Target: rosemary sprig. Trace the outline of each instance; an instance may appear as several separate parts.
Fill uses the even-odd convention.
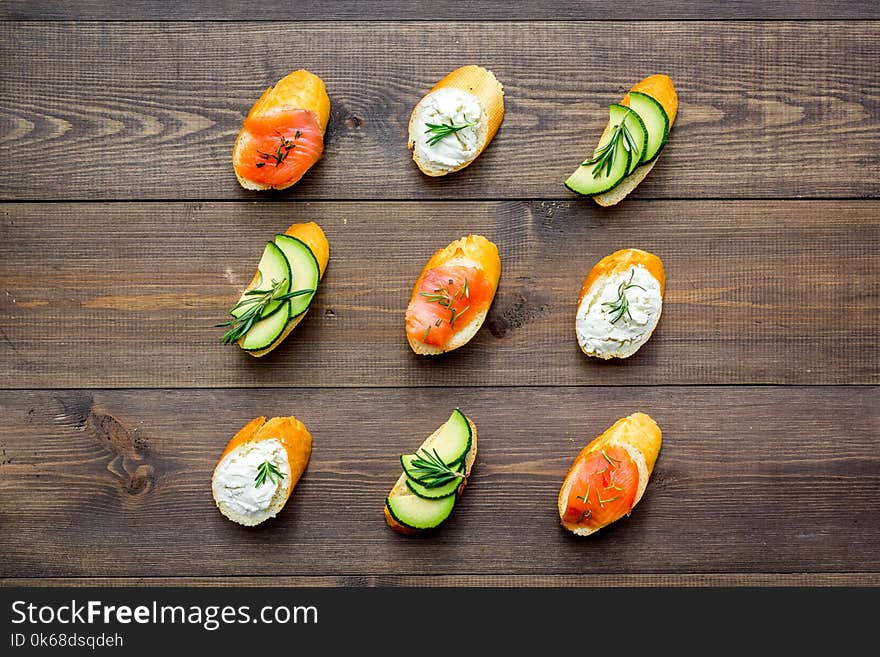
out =
[[[467,123],[459,125],[453,125],[451,118],[448,124],[440,124],[426,123],[426,128],[425,133],[432,133],[432,135],[427,141],[428,146],[434,146],[446,137],[468,127],[472,127],[475,123]]]
[[[629,302],[626,296],[625,292],[632,288],[646,289],[642,286],[632,283],[635,271],[633,268],[629,281],[625,283],[622,281],[618,287],[618,298],[613,301],[603,303],[602,306],[608,306],[612,317],[610,323],[614,324],[625,316],[632,320],[632,316],[629,310]]]
[[[620,460],[614,458],[609,456],[603,448],[601,451],[603,457],[612,467],[616,467],[620,462]]]
[[[281,290],[287,279],[285,278],[280,281],[272,280],[270,289],[263,290],[259,289],[248,291],[244,293],[245,298],[237,303],[230,312],[247,307],[240,317],[236,317],[226,322],[216,324],[215,327],[232,327],[221,338],[223,344],[231,344],[237,341],[247,333],[258,320],[262,319],[263,311],[274,301],[282,301],[314,292],[314,289],[305,289],[281,294]]]
[[[255,488],[259,488],[266,483],[267,480],[273,483],[285,477],[285,476],[274,464],[267,460],[262,463],[258,467],[257,473],[255,477]]]
[[[575,500],[576,499],[581,499],[583,500],[585,504],[589,504],[589,497],[591,489],[591,488],[590,484],[588,484],[584,495],[582,496],[576,496]]]
[[[275,130],[280,138],[280,142],[275,151],[270,153],[257,150],[257,152],[263,161],[259,161],[255,164],[257,168],[262,168],[267,162],[272,163],[277,167],[281,165],[285,160],[291,151],[296,147],[295,140],[301,136],[301,132],[297,130],[292,140],[285,137],[281,134],[280,130]]]
[[[426,298],[429,302],[436,303],[450,311],[449,323],[450,327],[454,328],[455,323],[464,313],[470,309],[469,304],[462,308],[457,308],[453,305],[458,301],[464,299],[469,299],[469,287],[468,280],[466,277],[462,285],[455,294],[451,294],[447,286],[442,285],[431,292],[420,292],[419,295]],[[425,342],[432,326],[428,326],[426,330],[422,341]],[[433,325],[438,327],[442,325],[442,318],[438,318]],[[448,286],[454,285],[454,279],[448,279]]]
[[[616,158],[622,149],[633,154],[637,149],[637,145],[633,136],[625,124],[625,120],[632,110],[628,110],[613,129],[611,137],[605,145],[594,151],[593,157],[582,164],[582,166],[595,165],[591,173],[595,179],[604,173],[609,176]]]
[[[435,448],[430,452],[426,449],[420,449],[416,453],[409,466],[419,482],[427,488],[436,488],[447,484],[457,479],[464,479],[464,474],[453,469],[443,461]]]

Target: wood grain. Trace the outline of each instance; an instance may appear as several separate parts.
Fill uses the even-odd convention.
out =
[[[334,0],[330,3],[313,0],[262,0],[256,13],[252,5],[231,0],[217,0],[183,3],[173,3],[161,0],[134,0],[124,3],[110,3],[103,0],[5,0],[0,7],[0,20],[175,20],[248,21],[309,20],[330,21],[348,19],[381,22],[393,20],[609,20],[633,20],[632,9],[611,0],[549,0],[539,3],[514,2],[493,0],[466,1],[434,0],[429,5],[405,0],[383,0],[379,9],[375,3],[359,0]],[[638,20],[699,19],[867,19],[880,17],[880,8],[870,0],[830,0],[820,3],[808,1],[783,2],[762,0],[656,0],[638,6]]]
[[[92,391],[17,391],[0,393],[0,527],[0,573],[7,577],[388,576],[497,574],[546,575],[880,572],[880,526],[877,522],[876,495],[880,481],[878,387],[699,387],[632,388],[472,388]],[[664,445],[646,495],[631,517],[584,541],[560,529],[555,506],[558,487],[577,450],[620,416],[637,410],[649,412],[664,430]],[[315,439],[310,465],[280,517],[254,531],[231,524],[216,511],[210,493],[210,473],[227,439],[251,417],[293,413],[305,422]],[[381,516],[382,499],[400,471],[396,455],[417,445],[459,404],[479,425],[481,442],[473,477],[450,522],[429,539],[411,539],[390,532]]]
[[[371,575],[266,576],[172,577],[71,577],[48,578],[42,577],[0,578],[0,587],[25,587],[29,588],[50,587],[182,587],[186,588],[227,587],[304,587],[308,588],[323,587],[588,587],[592,588],[613,587],[873,587],[880,586],[880,573],[851,572],[847,573],[755,573],[579,574],[549,575]]]
[[[0,373],[7,388],[102,387],[548,385],[618,385],[736,383],[879,383],[877,317],[880,307],[877,246],[880,236],[880,202],[632,202],[609,212],[581,202],[379,203],[177,203],[9,204],[0,206]],[[217,327],[252,275],[265,241],[294,221],[317,219],[332,243],[330,266],[308,317],[278,350],[259,360],[220,344]],[[404,339],[403,316],[412,285],[431,252],[468,232],[482,233],[498,243],[504,268],[500,287],[484,328],[468,346],[441,358],[415,357]],[[668,281],[663,317],[651,341],[629,360],[606,363],[582,356],[574,337],[573,320],[579,288],[589,269],[605,254],[629,246],[647,249],[664,259]]]
[[[230,164],[231,145],[246,111],[264,88],[293,69],[304,66],[325,78],[333,104],[324,159],[297,186],[270,199],[535,199],[569,197],[561,183],[593,148],[607,118],[607,105],[647,73],[666,72],[676,81],[681,101],[680,115],[661,161],[632,198],[738,198],[875,197],[880,193],[880,68],[879,22],[642,22],[637,25],[611,22],[374,23],[366,30],[360,21],[331,23],[103,23],[5,22],[0,32],[0,199],[265,199],[238,186]],[[414,167],[404,143],[410,109],[435,81],[460,64],[473,62],[491,67],[506,87],[506,119],[494,142],[473,166],[450,178],[428,180]]]

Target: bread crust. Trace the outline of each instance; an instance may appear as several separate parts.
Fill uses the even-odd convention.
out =
[[[456,491],[456,495],[461,495],[465,488],[476,458],[478,437],[476,425],[469,417],[465,416],[471,429],[472,439],[471,447],[465,458],[465,465],[464,478]],[[383,513],[387,524],[393,531],[406,535],[422,534],[432,530],[419,530],[399,523],[391,514],[386,503],[383,508]],[[389,497],[407,488],[406,483],[407,475],[403,472],[389,493]],[[430,447],[432,438],[443,428],[443,424],[423,444],[424,448]]]
[[[477,98],[482,109],[487,129],[476,153],[470,160],[450,169],[432,169],[428,164],[421,161],[415,148],[414,126],[417,109],[424,97],[417,103],[412,112],[408,126],[408,148],[413,150],[413,159],[421,171],[426,175],[433,177],[443,176],[463,169],[475,160],[485,149],[495,136],[503,120],[504,112],[504,93],[502,85],[491,71],[476,65],[466,65],[451,72],[434,85],[427,95],[443,88],[454,88],[471,93]]]
[[[295,416],[275,417],[267,420],[265,416],[259,416],[248,423],[228,442],[216,465],[212,476],[213,480],[221,463],[231,453],[245,444],[261,442],[265,440],[276,439],[280,442],[286,453],[291,474],[285,479],[286,489],[282,499],[270,511],[271,515],[277,514],[286,503],[306,468],[310,458],[312,443],[311,435],[303,424]],[[220,502],[215,498],[215,502],[220,508]]]
[[[612,276],[638,265],[644,266],[658,282],[660,287],[661,297],[665,294],[665,285],[666,281],[665,272],[661,259],[652,253],[640,249],[628,248],[619,250],[601,259],[589,272],[583,284],[579,295],[578,306],[582,303],[592,287],[598,280],[607,276]]]
[[[268,87],[250,109],[247,119],[280,107],[296,108],[309,111],[314,114],[322,136],[325,134],[330,112],[330,102],[323,79],[303,69],[299,69],[282,78],[274,86]],[[233,150],[233,166],[239,183],[248,190],[257,191],[273,189],[271,185],[262,184],[249,180],[242,175],[236,166],[236,153],[246,133],[242,127],[235,140]],[[286,185],[273,188],[280,190],[292,186],[297,180]]]
[[[329,243],[321,227],[314,222],[292,224],[284,233],[304,242],[309,247],[316,259],[319,266],[320,280],[322,280],[329,260]],[[304,318],[308,312],[307,310],[289,322],[280,336],[267,348],[257,351],[246,351],[254,357],[260,357],[272,351],[282,342]],[[252,289],[259,283],[259,273],[257,271],[245,291]]]
[[[669,119],[669,128],[671,132],[678,108],[678,100],[676,91],[670,77],[663,74],[656,74],[647,77],[634,85],[624,97],[620,104],[628,107],[630,103],[630,91],[642,92],[652,97],[661,104]],[[619,184],[607,192],[592,197],[602,207],[609,207],[620,202],[639,185],[653,168],[659,158],[659,154],[655,159],[648,163],[639,166]],[[600,144],[612,128],[608,124],[600,139]]]
[[[408,306],[418,298],[421,284],[431,270],[446,265],[456,265],[469,266],[481,269],[493,289],[489,305],[486,310],[479,313],[467,324],[457,328],[447,344],[442,347],[436,347],[425,343],[406,334],[409,344],[415,353],[422,355],[438,355],[461,347],[473,337],[482,325],[496,293],[501,274],[501,263],[497,246],[482,235],[469,234],[436,251],[428,261],[414,284]]]
[[[633,504],[633,508],[643,496],[649,478],[652,473],[662,445],[662,433],[655,420],[645,413],[637,412],[627,417],[620,419],[584,447],[575,458],[565,477],[558,496],[557,503],[561,524],[567,529],[580,535],[588,535],[611,523],[610,522],[595,528],[584,528],[564,520],[564,516],[571,484],[569,480],[575,475],[581,462],[590,455],[604,448],[614,446],[624,448],[629,454],[639,469],[639,486]]]

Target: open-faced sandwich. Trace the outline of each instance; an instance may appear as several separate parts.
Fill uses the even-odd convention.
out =
[[[321,228],[314,222],[291,225],[284,234],[277,234],[265,247],[255,275],[230,312],[232,319],[217,325],[229,328],[222,338],[224,344],[236,343],[249,354],[260,357],[277,347],[305,316],[314,297],[329,260],[329,244]]]
[[[247,526],[254,526],[276,515],[282,509],[307,465],[311,454],[312,438],[305,426],[294,417],[276,417],[267,421],[265,417],[258,417],[251,421],[229,441],[212,475],[212,491],[214,499],[221,513],[232,521]]]
[[[677,113],[678,103],[677,95],[671,79],[665,75],[652,75],[636,84],[619,104],[611,104],[608,123],[591,158],[582,163],[565,182],[566,187],[579,194],[592,196],[597,203],[603,206],[611,206],[623,200],[650,172],[666,142]]]
[[[656,255],[637,249],[623,249],[603,258],[590,271],[581,289],[576,315],[576,336],[581,349],[585,354],[604,359],[630,357],[650,338],[660,318],[666,280],[663,264]]]
[[[643,413],[635,413],[617,421],[579,453],[565,478],[558,496],[558,511],[563,527],[580,536],[587,536],[629,514],[642,497],[659,454],[662,440],[661,429],[651,417]]]
[[[387,497],[384,512],[386,522],[393,530],[405,534],[414,534],[437,527],[448,518],[465,486],[476,458],[477,448],[477,432],[475,424],[457,408],[448,420],[421,444],[415,453],[401,456],[403,472]]]
[[[297,70],[267,89],[252,107],[234,144],[233,163],[236,175],[241,185],[250,190],[284,189],[298,182],[308,169],[319,160],[323,152],[325,133],[329,119],[330,103],[324,83],[319,77],[305,70]]]
[[[416,105],[410,117],[408,147],[413,150],[413,158],[420,170],[428,176],[442,176],[462,169],[475,160],[491,141],[501,124],[504,113],[503,88],[490,70],[474,65],[468,65],[455,70],[441,80]]]
[[[435,252],[426,265],[414,286],[405,317],[406,335],[412,350],[421,355],[438,355],[465,345],[482,326],[497,289],[501,272],[501,264],[496,245],[481,235],[468,235]]]

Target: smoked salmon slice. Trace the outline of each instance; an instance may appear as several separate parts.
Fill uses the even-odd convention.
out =
[[[426,344],[438,347],[442,347],[448,342],[456,327],[467,325],[473,317],[490,306],[495,290],[481,270],[474,267],[456,266],[442,266],[428,271],[422,279],[418,289],[418,295],[409,305],[406,315],[406,329],[409,336]]]
[[[575,471],[570,474],[574,482],[569,491],[567,503],[563,518],[565,522],[584,527],[599,528],[617,520],[630,512],[634,503],[639,481],[639,471],[626,450],[619,447],[607,447],[589,455],[578,463]]]

